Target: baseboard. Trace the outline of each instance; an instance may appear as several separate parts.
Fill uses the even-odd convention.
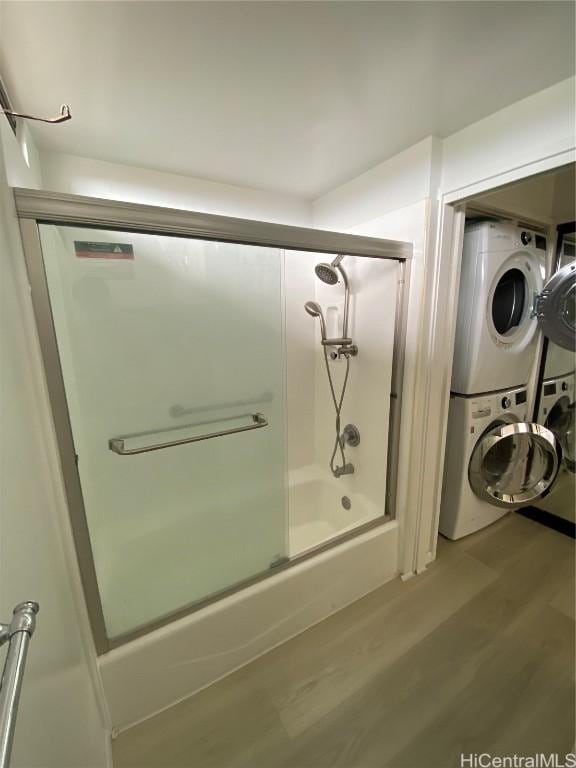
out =
[[[572,522],[536,507],[527,507],[517,510],[517,513],[574,539],[576,538],[576,523]]]

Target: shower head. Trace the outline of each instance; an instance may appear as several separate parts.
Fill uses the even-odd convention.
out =
[[[328,285],[334,285],[338,283],[340,279],[340,276],[343,272],[342,267],[340,267],[340,263],[344,257],[344,254],[340,254],[329,264],[327,263],[318,263],[315,268],[315,272],[318,278]]]
[[[316,275],[323,283],[330,285],[334,285],[339,282],[339,275],[337,269],[329,263],[320,263],[316,265],[315,270]]]
[[[320,321],[321,331],[321,337],[323,340],[326,339],[326,326],[322,309],[318,303],[314,301],[307,301],[304,306],[305,310],[310,316],[314,317],[318,317]]]
[[[340,278],[342,278],[345,290],[345,301],[342,337],[348,337],[348,325],[349,297],[350,291],[348,277],[341,263],[346,254],[339,254],[330,264],[326,263],[318,263],[315,267],[316,276],[323,282],[328,285],[335,285],[340,282]]]

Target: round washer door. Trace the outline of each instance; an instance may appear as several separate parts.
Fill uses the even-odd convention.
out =
[[[486,430],[477,442],[471,457],[469,467],[469,481],[473,491],[481,499],[499,507],[513,508],[530,503],[544,496],[550,489],[558,473],[561,457],[559,445],[553,433],[548,429],[540,425],[531,423],[497,423]]]
[[[572,350],[576,349],[576,260],[567,264],[555,273],[546,284],[542,292],[537,296],[535,304],[536,315],[541,328],[546,336],[557,345],[565,349]]]

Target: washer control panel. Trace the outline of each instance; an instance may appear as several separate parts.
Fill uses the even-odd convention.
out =
[[[471,415],[473,419],[484,419],[495,418],[499,415],[513,410],[516,416],[522,421],[526,420],[527,414],[526,406],[527,402],[527,391],[525,387],[522,387],[502,393],[487,394],[471,401]]]

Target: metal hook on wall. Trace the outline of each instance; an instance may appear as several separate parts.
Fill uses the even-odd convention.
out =
[[[4,109],[2,112],[7,115],[18,118],[29,119],[43,122],[51,124],[56,124],[64,122],[72,118],[69,106],[64,104],[61,108],[60,115],[53,118],[44,118],[26,114],[19,113],[14,111]]]

